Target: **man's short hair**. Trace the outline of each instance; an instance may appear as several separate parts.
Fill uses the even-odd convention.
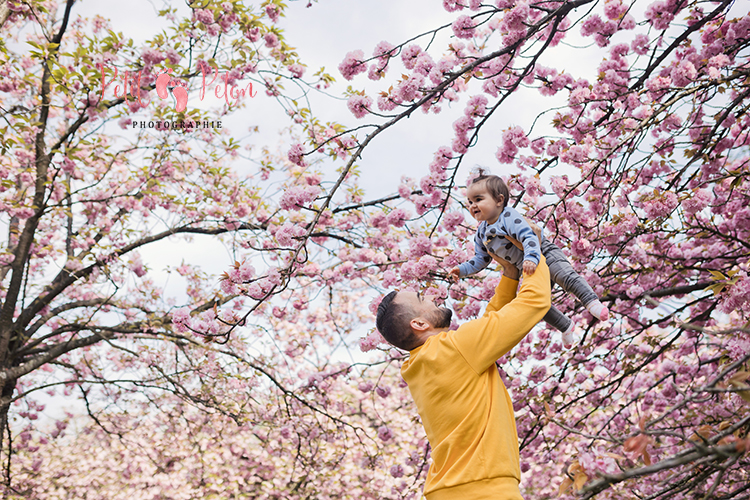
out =
[[[411,307],[404,304],[393,303],[398,291],[392,291],[384,297],[378,307],[376,322],[377,329],[388,342],[398,348],[409,351],[417,347],[418,340],[411,330],[410,322],[414,317],[414,313]]]

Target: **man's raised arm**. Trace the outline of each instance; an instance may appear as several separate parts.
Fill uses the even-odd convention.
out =
[[[495,293],[488,304],[485,311],[484,315],[499,310],[514,298],[518,289],[518,282],[520,275],[520,271],[512,264],[506,260],[499,257],[493,254],[490,254],[495,261],[503,267],[503,272],[501,281],[495,289]]]
[[[456,346],[467,361],[477,373],[482,373],[513,347],[539,322],[550,308],[550,279],[546,259],[542,256],[539,265],[533,275],[525,275],[519,291],[515,294],[518,282],[505,274],[496,289],[495,294],[488,305],[485,313],[481,318],[465,323],[459,328],[454,337]]]

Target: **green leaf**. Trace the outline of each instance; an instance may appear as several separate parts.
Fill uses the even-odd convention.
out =
[[[724,274],[718,271],[714,271],[713,270],[709,271],[715,280],[726,280],[727,278]]]

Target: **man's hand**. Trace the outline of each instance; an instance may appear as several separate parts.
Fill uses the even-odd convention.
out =
[[[518,280],[520,276],[518,269],[512,264],[508,261],[494,254],[490,254],[493,259],[494,260],[503,267],[503,276],[516,280]]]
[[[523,262],[523,272],[529,275],[533,275],[535,271],[537,266],[538,265],[533,262],[528,260]]]
[[[460,273],[459,267],[454,267],[449,271],[447,275],[448,279],[452,282],[454,282],[458,281]]]

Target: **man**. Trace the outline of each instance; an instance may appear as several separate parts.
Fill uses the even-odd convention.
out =
[[[395,346],[409,351],[410,357],[402,366],[401,373],[408,385],[432,448],[432,461],[423,490],[428,500],[522,500],[519,489],[520,467],[518,440],[512,402],[495,366],[495,361],[515,346],[546,313],[550,306],[550,276],[543,255],[534,274],[525,275],[517,295],[519,271],[505,260],[494,257],[504,268],[503,276],[482,317],[465,323],[455,331],[448,331],[452,312],[413,292],[392,292],[382,299],[377,316],[377,327],[386,340]]]

